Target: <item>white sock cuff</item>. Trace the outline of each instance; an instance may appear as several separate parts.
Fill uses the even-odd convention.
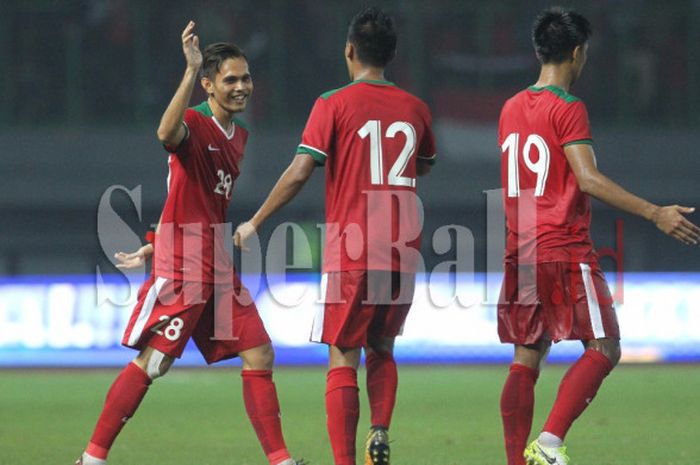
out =
[[[563,440],[555,435],[551,433],[543,431],[538,438],[538,443],[544,447],[553,448],[557,448],[562,446]]]
[[[107,464],[106,460],[100,459],[92,456],[86,452],[84,452],[82,456],[83,465],[105,465]]]

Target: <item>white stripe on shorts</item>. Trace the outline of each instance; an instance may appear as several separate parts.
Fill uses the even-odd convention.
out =
[[[310,341],[313,342],[322,342],[325,309],[325,305],[328,282],[328,273],[323,273],[321,277],[320,288],[320,299],[321,305],[317,309],[313,322],[312,327]]]
[[[584,287],[586,292],[589,315],[594,336],[596,339],[605,337],[606,336],[603,324],[601,312],[598,297],[595,291],[595,288],[591,273],[591,269],[589,265],[581,262],[580,265]]]
[[[128,344],[130,346],[136,345],[141,336],[145,326],[149,319],[156,302],[159,294],[162,288],[167,281],[167,278],[158,277],[153,285],[149,290],[146,296],[142,307],[129,337]]]

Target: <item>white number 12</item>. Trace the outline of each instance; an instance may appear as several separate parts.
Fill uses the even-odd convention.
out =
[[[526,166],[529,170],[537,175],[535,190],[535,196],[538,197],[544,194],[545,186],[548,175],[550,160],[550,151],[544,139],[540,136],[536,134],[531,134],[527,138],[523,148],[523,159]],[[518,155],[520,135],[517,133],[511,133],[506,138],[501,147],[503,152],[508,151],[508,197],[520,197],[520,185]],[[533,144],[539,153],[539,157],[537,162],[533,162],[530,156],[530,152]]]
[[[386,137],[393,138],[399,133],[403,133],[406,138],[406,142],[397,159],[390,170],[387,176],[387,184],[397,186],[415,187],[415,178],[406,177],[402,175],[408,165],[409,159],[415,153],[416,137],[415,129],[409,122],[398,121],[391,124],[386,132]],[[381,141],[381,122],[378,120],[369,120],[362,128],[357,131],[358,135],[364,140],[369,134],[370,140],[370,168],[371,184],[378,185],[384,184],[383,174],[383,151]]]

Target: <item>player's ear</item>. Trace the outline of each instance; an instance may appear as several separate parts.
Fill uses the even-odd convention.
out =
[[[355,54],[355,50],[353,45],[350,41],[346,43],[345,52],[345,56],[349,61],[353,61]]]
[[[577,45],[574,49],[572,53],[572,60],[574,63],[578,63],[582,61],[584,56],[584,49],[583,45]]]
[[[207,77],[205,76],[201,78],[200,83],[202,87],[208,95],[214,94],[213,93],[213,82]]]

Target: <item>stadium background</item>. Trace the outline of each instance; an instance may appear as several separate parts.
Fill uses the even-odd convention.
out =
[[[348,18],[365,2],[294,0],[185,1],[85,0],[3,0],[0,4],[0,316],[0,367],[17,368],[0,371],[0,418],[12,420],[0,422],[0,463],[46,463],[47,454],[69,464],[84,443],[115,371],[26,370],[33,367],[117,367],[133,355],[117,345],[129,306],[98,303],[98,292],[122,302],[141,275],[120,275],[109,260],[115,249],[132,250],[137,246],[134,235],[105,230],[111,249],[102,249],[98,237],[98,204],[109,187],[141,188],[141,216],[122,191],[111,196],[111,206],[139,236],[156,220],[165,196],[166,158],[155,137],[156,125],[182,75],[184,62],[178,38],[187,19],[196,20],[202,44],[232,40],[247,51],[257,89],[243,119],[253,128],[243,172],[235,186],[230,218],[234,224],[251,216],[292,156],[308,113],[317,95],[348,82],[342,54]],[[497,402],[510,350],[497,344],[493,305],[478,305],[498,284],[498,263],[487,260],[487,250],[499,255],[500,244],[487,241],[485,192],[498,188],[497,115],[505,98],[535,81],[538,68],[528,35],[534,16],[551,1],[376,1],[397,16],[400,50],[387,78],[426,100],[433,111],[440,159],[430,176],[421,180],[420,193],[426,207],[426,238],[443,225],[467,226],[474,236],[474,275],[459,276],[471,306],[434,309],[422,291],[397,352],[405,367],[395,424],[396,460],[417,463],[502,463]],[[642,221],[595,202],[593,234],[597,246],[617,251],[616,259],[602,260],[608,272],[622,271],[625,303],[619,306],[626,363],[613,376],[571,437],[581,463],[696,465],[700,450],[690,416],[698,410],[698,366],[670,362],[700,362],[700,270],[698,249],[681,246]],[[572,91],[588,104],[600,169],[625,187],[655,202],[698,206],[697,185],[700,168],[700,0],[591,0],[560,2],[586,13],[595,27],[586,71]],[[159,393],[149,397],[113,455],[114,463],[221,463],[221,457],[237,457],[241,463],[257,463],[262,458],[237,396],[230,396],[232,374],[226,370],[178,370],[159,382]],[[310,266],[287,278],[267,276],[276,290],[306,299],[296,308],[280,308],[265,288],[257,301],[277,347],[277,377],[290,445],[317,464],[330,461],[323,426],[323,349],[304,342],[315,303],[317,255]],[[318,172],[301,194],[262,230],[263,245],[278,224],[293,220],[311,234],[323,217],[323,176]],[[541,377],[535,424],[540,424],[563,370],[554,366]],[[569,361],[581,351],[577,344],[559,344],[552,352],[553,361]],[[454,249],[441,257],[429,250],[427,239],[424,254],[428,270],[455,256]],[[190,433],[183,447],[153,448],[151,443],[181,436],[183,429]],[[433,287],[449,297],[455,283],[438,274]],[[446,363],[489,362],[495,366],[443,367]],[[198,355],[190,350],[181,365],[202,365]],[[630,362],[657,362],[646,367],[630,366]],[[600,450],[621,458],[599,459]],[[312,364],[306,368],[285,368],[289,364]],[[229,440],[233,420],[237,441]],[[103,286],[96,289],[98,266]]]

